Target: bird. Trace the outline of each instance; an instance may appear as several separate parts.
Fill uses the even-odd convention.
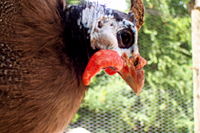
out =
[[[89,84],[83,83],[84,73],[87,77],[88,70],[90,73],[90,67],[86,67],[90,64],[90,59],[95,55],[102,54],[109,55],[109,51],[118,57],[130,58],[133,54],[139,54],[137,42],[138,32],[142,24],[143,19],[143,8],[140,0],[134,2],[132,6],[132,13],[125,13],[112,9],[100,4],[92,2],[87,2],[77,5],[67,5],[64,0],[1,0],[0,3],[0,133],[62,133],[77,111],[88,88]],[[131,86],[132,79],[132,75],[125,73],[128,68],[124,69],[116,70],[114,66],[107,65],[105,69],[109,75],[119,73],[126,82]],[[142,68],[145,64],[145,60],[141,58],[143,64],[139,69],[139,73],[142,77],[140,82],[143,84],[143,72]],[[138,55],[136,62],[140,61]],[[112,60],[112,57],[108,57],[108,59]]]

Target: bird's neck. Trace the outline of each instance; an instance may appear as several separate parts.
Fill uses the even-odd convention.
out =
[[[92,49],[90,43],[90,36],[87,28],[80,27],[80,25],[78,25],[77,21],[80,16],[80,13],[72,12],[74,13],[69,12],[66,8],[64,18],[64,48],[66,54],[69,58],[72,64],[74,71],[75,71],[78,78],[79,79],[81,78],[89,59],[90,58],[93,53],[94,55],[95,50]]]

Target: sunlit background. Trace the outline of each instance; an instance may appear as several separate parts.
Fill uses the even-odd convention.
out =
[[[128,9],[128,5],[126,1],[127,0],[87,0],[93,2],[97,2],[101,4],[104,4],[108,7],[113,9],[117,9],[123,11],[127,10]]]

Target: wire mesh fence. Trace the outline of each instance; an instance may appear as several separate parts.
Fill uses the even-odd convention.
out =
[[[186,99],[174,90],[170,89],[166,90],[154,89],[149,89],[143,90],[140,96],[135,96],[130,89],[122,89],[118,91],[110,92],[114,94],[107,97],[102,98],[102,95],[98,96],[94,96],[99,100],[93,100],[97,106],[91,108],[92,105],[87,106],[88,102],[87,95],[91,98],[92,93],[89,91],[86,96],[86,100],[82,107],[77,114],[76,119],[71,123],[70,128],[74,128],[81,127],[86,129],[92,133],[193,133],[193,110],[192,97],[188,100],[183,100]],[[99,93],[103,93],[100,90]],[[192,91],[189,92],[192,93]]]

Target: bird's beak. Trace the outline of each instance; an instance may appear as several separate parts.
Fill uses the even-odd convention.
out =
[[[124,54],[122,57],[124,61],[124,65],[122,69],[119,72],[120,75],[133,90],[138,96],[142,90],[142,89],[144,85],[145,77],[143,68],[147,63],[147,61],[142,57],[138,54],[134,55],[130,57],[128,57]]]
[[[136,54],[132,53],[134,54],[130,57],[129,57],[125,54],[123,54],[121,58],[123,59],[123,65],[122,69],[118,71],[119,74],[133,90],[138,96],[142,90],[143,86],[144,86],[145,76],[143,68],[147,63],[147,61],[142,57],[138,54]],[[105,69],[105,71],[107,74],[112,75],[116,73],[116,71],[110,68]]]

